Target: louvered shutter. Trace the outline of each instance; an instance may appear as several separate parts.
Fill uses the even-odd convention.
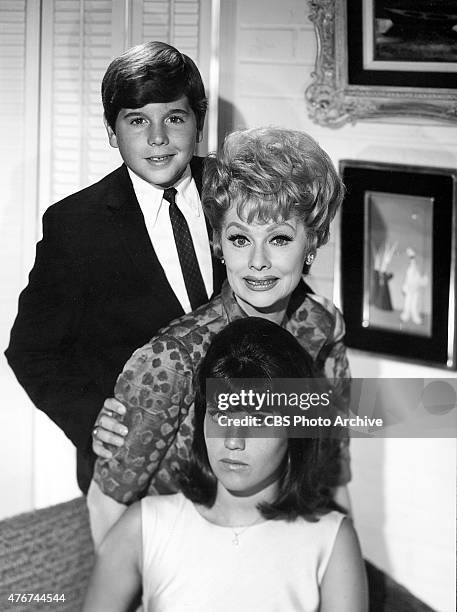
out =
[[[167,2],[158,0],[145,0],[142,4],[142,42],[150,40],[162,40],[177,47],[182,52],[188,55],[198,63],[199,57],[199,36],[200,2],[196,0],[171,0]]]
[[[0,0],[0,195],[0,346],[0,387],[2,391],[2,408],[0,412],[0,462],[2,466],[0,484],[1,490],[9,493],[2,495],[0,506],[0,518],[28,509],[32,502],[32,459],[33,437],[32,408],[6,362],[2,352],[9,342],[9,332],[16,313],[18,295],[25,283],[27,272],[33,261],[35,242],[37,208],[36,191],[37,169],[38,113],[39,4],[39,0]]]
[[[39,44],[39,0],[7,0],[0,0],[0,148],[1,238],[2,256],[0,260],[1,285],[0,306],[2,315],[8,322],[0,329],[0,341],[3,347],[7,345],[9,334],[9,316],[13,317],[16,309],[17,295],[26,280],[24,268],[29,266],[33,260],[36,220],[36,200],[38,119],[38,66]],[[23,249],[18,249],[18,244],[24,244]],[[28,23],[34,17],[35,23]]]
[[[102,119],[103,112],[100,95],[100,86],[103,75],[111,59],[123,51],[127,46],[151,40],[162,40],[175,45],[199,64],[201,19],[199,0],[164,1],[150,0],[128,2],[124,0],[51,0],[43,4],[42,71],[41,99],[42,105],[40,155],[40,207],[41,213],[52,203],[100,178],[121,163],[118,152],[109,147]],[[207,71],[205,61],[201,68],[205,81]]]
[[[115,55],[123,50],[122,46],[115,48],[113,13],[114,3],[108,0],[54,0],[43,4],[42,74],[41,159],[40,175],[41,182],[40,207],[42,211],[52,203],[100,178],[120,164],[119,153],[109,147],[102,119],[103,113],[100,92],[101,81],[108,64]]]

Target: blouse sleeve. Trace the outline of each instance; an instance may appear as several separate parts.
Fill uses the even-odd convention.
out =
[[[327,341],[320,353],[319,358],[326,376],[332,383],[336,395],[339,399],[339,406],[345,417],[350,402],[351,380],[351,375],[346,348],[343,341],[345,333],[345,326],[343,316],[337,307],[331,301],[326,301],[326,309],[333,316],[334,324],[332,332],[328,337]],[[349,436],[347,432],[343,432],[341,438],[334,440],[329,440],[329,444],[335,447],[334,451],[339,454],[339,465],[338,472],[332,482],[333,486],[345,486],[351,479],[351,460],[349,450]]]
[[[146,494],[150,482],[160,467],[162,461],[172,445],[193,400],[192,389],[192,366],[190,357],[184,346],[176,338],[169,336],[160,336],[136,351],[127,363],[116,384],[115,391],[115,398],[123,403],[127,410],[124,422],[128,430],[123,446],[115,449],[111,459],[98,458],[95,467],[94,478],[103,493],[124,504],[128,504],[141,498]]]
[[[332,332],[329,336],[320,357],[324,362],[324,368],[327,378],[335,380],[335,385],[344,386],[344,380],[349,381],[351,376],[346,352],[346,348],[343,342],[345,331],[345,326],[342,314],[332,303],[328,302],[327,308],[331,310],[331,314],[334,319],[334,324]]]

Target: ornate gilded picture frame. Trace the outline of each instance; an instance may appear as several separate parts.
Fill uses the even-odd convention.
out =
[[[336,279],[337,301],[342,308],[346,324],[346,342],[348,346],[406,360],[455,370],[457,366],[456,337],[456,288],[457,170],[450,169],[348,160],[341,160],[340,172],[347,190],[342,209],[339,242],[339,268]]]
[[[457,123],[457,28],[457,19],[449,7],[452,3],[442,2],[437,15],[422,9],[434,4],[423,0],[405,0],[394,2],[387,0],[309,0],[310,18],[314,24],[317,41],[317,56],[311,84],[305,92],[309,114],[313,121],[323,126],[336,127],[363,119],[374,119],[389,117],[423,117],[440,121]]]

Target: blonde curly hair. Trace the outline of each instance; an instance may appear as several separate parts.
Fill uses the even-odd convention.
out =
[[[261,223],[297,218],[303,222],[308,232],[309,242],[309,252],[313,252],[329,240],[329,227],[344,197],[344,186],[330,158],[314,139],[304,132],[272,127],[263,127],[236,131],[227,136],[219,154],[210,156],[206,164],[203,181],[202,199],[203,207],[213,229],[213,247],[216,255],[221,256],[220,243],[221,229],[225,214],[232,204],[236,206],[239,217],[249,223],[255,220]]]

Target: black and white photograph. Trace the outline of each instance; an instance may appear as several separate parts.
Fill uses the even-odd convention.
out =
[[[457,334],[456,306],[457,208],[456,6],[451,1],[305,0],[0,0],[0,233],[0,378],[3,398],[0,422],[0,608],[1,612],[450,612],[456,610]]]

